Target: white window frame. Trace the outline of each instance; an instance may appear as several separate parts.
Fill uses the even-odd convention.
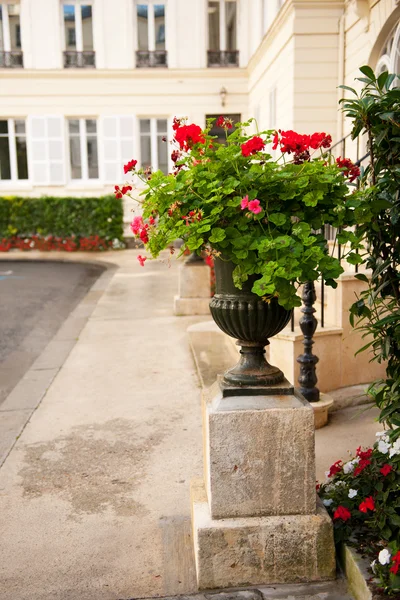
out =
[[[76,52],[83,52],[83,36],[82,17],[82,13],[80,9],[81,6],[92,6],[92,25],[93,45],[94,46],[94,12],[93,7],[94,3],[93,0],[62,0],[62,8],[66,5],[75,5],[75,30]],[[63,43],[63,48],[65,52],[67,45],[67,41],[65,37],[65,33],[64,10],[62,10],[62,21]],[[93,46],[93,51],[95,50]]]
[[[227,51],[227,38],[226,19],[225,0],[219,0],[219,47],[220,45],[219,51],[223,52]],[[236,21],[238,20],[238,0],[235,0],[236,4]],[[236,39],[236,48],[238,48],[238,39]],[[239,22],[236,22],[236,28],[237,28]],[[236,30],[236,37],[238,36],[238,32]],[[207,43],[209,45],[209,35]],[[215,50],[211,48],[207,48],[210,50]],[[207,1],[207,9],[208,7],[208,0]]]
[[[141,152],[141,137],[150,137],[151,166],[152,171],[155,171],[159,169],[157,138],[160,135],[165,136],[167,139],[166,144],[169,144],[170,118],[166,116],[159,115],[155,116],[142,116],[138,117],[138,122],[137,129],[139,133],[139,145],[140,165],[143,167]],[[150,120],[150,132],[144,133],[140,132],[140,120]],[[158,133],[157,130],[157,120],[160,119],[166,120],[166,131]],[[168,156],[168,170],[171,171],[171,165],[170,156]]]
[[[20,5],[19,0],[14,0],[16,1],[4,2],[0,1],[0,5],[2,10],[2,19],[3,39],[4,47],[3,52],[12,52],[11,45],[11,36],[10,31],[9,20],[8,5]],[[18,51],[22,51],[22,34],[21,37],[21,47]]]
[[[135,21],[136,25],[135,29],[136,49],[139,49],[138,29],[137,14],[137,9],[138,5],[147,5],[148,9],[148,45],[147,52],[154,52],[156,49],[156,41],[155,18],[154,5],[163,5],[165,13],[164,20],[165,18],[165,50],[166,52],[167,36],[167,26],[166,28],[167,20],[167,11],[166,0],[135,0]]]
[[[1,121],[7,120],[8,126],[8,135],[0,134],[0,137],[7,137],[9,146],[10,163],[11,179],[0,179],[0,184],[1,186],[17,182],[26,185],[30,185],[30,172],[31,172],[29,160],[28,140],[27,121],[27,117],[20,117],[4,118],[0,117]],[[18,176],[17,150],[16,145],[16,140],[17,136],[15,130],[15,121],[23,120],[25,123],[25,135],[27,147],[27,157],[28,179],[19,179]]]
[[[66,135],[68,142],[68,179],[70,183],[75,183],[77,182],[86,184],[99,183],[101,179],[100,170],[100,162],[99,149],[100,145],[99,138],[99,118],[95,116],[87,116],[83,117],[75,116],[66,116]],[[70,142],[69,121],[71,120],[77,120],[79,123],[79,137],[80,145],[81,167],[81,178],[72,179],[70,151]],[[98,168],[98,178],[89,178],[89,171],[87,147],[87,138],[86,121],[88,120],[92,120],[96,121],[97,154]]]

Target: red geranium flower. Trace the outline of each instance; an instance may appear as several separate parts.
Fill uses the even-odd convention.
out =
[[[367,498],[359,505],[359,510],[362,512],[367,513],[368,510],[374,511],[375,510],[375,506],[373,497],[371,496]]]
[[[331,477],[335,475],[341,471],[343,467],[343,464],[341,460],[338,460],[331,466],[328,475],[328,477]]]
[[[349,178],[350,182],[354,181],[360,174],[360,168],[357,166],[349,159],[338,157],[335,162],[338,164],[339,168],[344,169],[343,173],[345,177]]]
[[[384,476],[387,476],[393,469],[392,465],[386,464],[380,469],[380,473]]]
[[[140,255],[138,255],[137,258],[141,266],[144,266],[144,264],[147,259],[147,257],[143,257]]]
[[[114,192],[117,199],[119,199],[123,197],[122,190],[118,187],[120,186],[115,185],[115,187]]]
[[[400,551],[398,551],[392,558],[392,562],[394,562],[394,565],[390,568],[390,572],[396,574],[397,574],[398,571],[400,566]]]
[[[322,133],[315,133],[310,136],[310,147],[313,149],[317,149],[321,147],[325,148],[329,148],[332,142],[332,139],[330,135],[328,135],[324,132]]]
[[[132,160],[125,164],[124,167],[124,172],[126,175],[129,171],[133,171],[134,170],[137,163],[137,160]]]
[[[362,472],[365,468],[371,464],[371,461],[367,459],[361,459],[358,465],[355,469],[353,475],[356,476]]]
[[[262,138],[258,136],[254,136],[254,137],[250,139],[246,142],[241,145],[242,155],[246,157],[253,155],[260,151],[264,149],[265,143]]]
[[[334,514],[333,517],[334,520],[339,519],[346,521],[351,518],[351,514],[349,510],[345,507],[341,505],[339,505]]]
[[[359,446],[356,451],[356,456],[357,456],[362,460],[368,460],[371,456],[373,451],[372,448],[367,449],[366,451],[362,451],[361,448],[361,446]]]
[[[188,125],[184,125],[177,128],[175,132],[175,139],[179,144],[181,150],[187,151],[191,148],[196,144],[201,143],[205,143],[205,139],[202,133],[201,127],[195,124]]]

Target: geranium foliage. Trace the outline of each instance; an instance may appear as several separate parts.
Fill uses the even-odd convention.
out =
[[[335,280],[343,271],[338,260],[328,254],[326,239],[321,231],[326,223],[338,227],[353,223],[353,212],[346,203],[349,192],[345,177],[346,167],[340,167],[326,151],[332,140],[325,132],[302,136],[292,131],[264,131],[250,136],[248,130],[253,121],[236,124],[234,131],[231,122],[220,117],[219,121],[226,130],[226,143],[220,144],[209,134],[212,119],[204,130],[197,125],[174,119],[174,147],[171,157],[175,166],[174,172],[168,175],[132,169],[145,183],[142,205],[143,220],[134,220],[132,227],[154,257],[180,237],[183,241],[183,250],[200,253],[205,251],[214,256],[220,256],[235,263],[234,281],[238,289],[253,274],[260,275],[253,287],[253,292],[267,299],[276,296],[281,305],[288,309],[301,305],[297,287],[302,283],[322,277],[328,285],[335,286]],[[276,158],[271,155],[272,145],[280,150]],[[349,259],[357,261],[359,257],[354,251]]]

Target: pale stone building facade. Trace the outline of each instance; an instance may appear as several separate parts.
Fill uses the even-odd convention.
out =
[[[168,134],[173,116],[188,116],[191,121],[204,125],[207,115],[229,114],[244,119],[255,116],[260,128],[292,128],[301,132],[328,131],[336,141],[349,132],[338,110],[339,83],[352,84],[359,66],[369,63],[372,67],[398,69],[400,5],[394,0],[22,0],[0,0],[0,194],[40,195],[95,195],[110,192],[123,178],[121,164],[134,156],[142,164],[169,170],[169,148],[161,139]]]

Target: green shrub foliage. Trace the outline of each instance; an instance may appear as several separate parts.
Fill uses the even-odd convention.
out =
[[[73,197],[42,197],[38,198],[0,197],[0,240],[6,240],[12,238],[30,238],[34,236],[46,237],[51,236],[66,239],[72,238],[78,241],[83,238],[95,236],[107,241],[118,240],[123,241],[123,209],[122,200],[111,196],[81,198]]]

